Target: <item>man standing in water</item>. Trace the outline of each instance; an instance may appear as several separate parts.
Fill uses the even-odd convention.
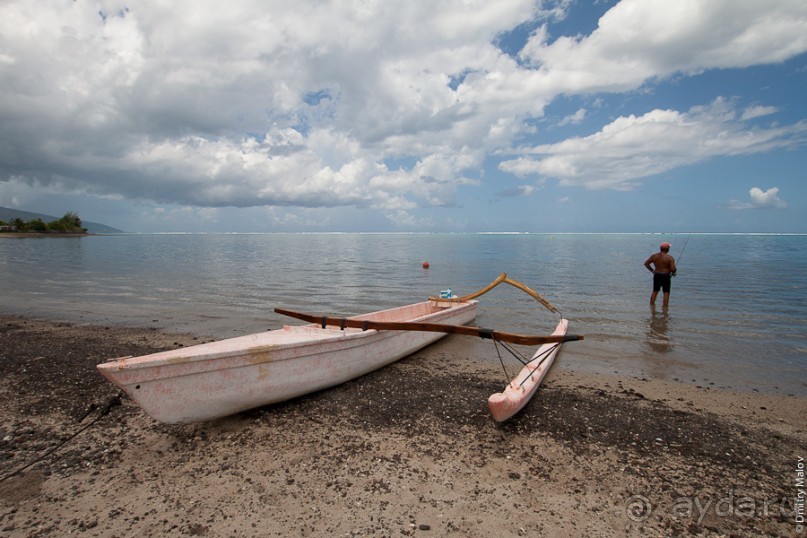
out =
[[[671,247],[670,243],[664,242],[660,244],[660,251],[651,255],[644,263],[645,267],[654,274],[653,283],[653,290],[650,300],[650,305],[655,305],[655,303],[659,290],[663,290],[663,308],[668,308],[670,292],[671,284],[671,277],[676,274],[676,267],[674,257],[668,254]]]

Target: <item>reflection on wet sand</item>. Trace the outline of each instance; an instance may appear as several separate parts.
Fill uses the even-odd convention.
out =
[[[647,334],[646,343],[650,350],[656,353],[661,354],[670,352],[673,348],[673,343],[668,333],[668,325],[669,317],[668,312],[665,308],[660,312],[656,310],[655,306],[651,306],[651,313],[649,321]]]
[[[667,309],[657,310],[652,305],[644,344],[646,351],[644,358],[648,374],[653,378],[665,380],[672,378],[683,370],[694,371],[700,367],[697,363],[680,358],[674,352],[674,337],[676,333],[674,319],[669,314]]]

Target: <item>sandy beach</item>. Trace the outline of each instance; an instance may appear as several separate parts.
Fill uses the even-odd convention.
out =
[[[184,536],[689,536],[797,536],[805,532],[797,521],[797,470],[807,455],[807,398],[734,392],[686,383],[590,374],[555,367],[530,405],[510,422],[496,426],[487,412],[486,397],[505,386],[502,370],[466,360],[461,337],[451,337],[391,366],[333,389],[204,424],[169,426],[155,422],[96,372],[95,365],[108,359],[200,343],[199,337],[164,333],[157,330],[81,325],[0,315],[0,535],[11,537],[80,535],[105,537]]]

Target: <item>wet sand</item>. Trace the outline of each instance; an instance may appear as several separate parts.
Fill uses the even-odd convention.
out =
[[[162,536],[588,536],[796,536],[796,468],[807,453],[807,398],[734,392],[675,382],[588,374],[555,367],[529,406],[510,422],[496,426],[486,408],[487,397],[505,386],[502,370],[466,360],[461,337],[450,337],[398,363],[344,385],[295,400],[203,424],[170,426],[155,422],[96,372],[95,365],[106,359],[201,343],[197,336],[168,334],[157,330],[81,325],[0,315],[0,534],[11,537],[80,535],[109,537]]]

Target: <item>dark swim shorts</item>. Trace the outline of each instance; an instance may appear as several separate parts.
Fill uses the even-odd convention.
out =
[[[653,292],[658,292],[661,288],[664,293],[669,293],[671,288],[671,273],[654,273],[653,284]]]

